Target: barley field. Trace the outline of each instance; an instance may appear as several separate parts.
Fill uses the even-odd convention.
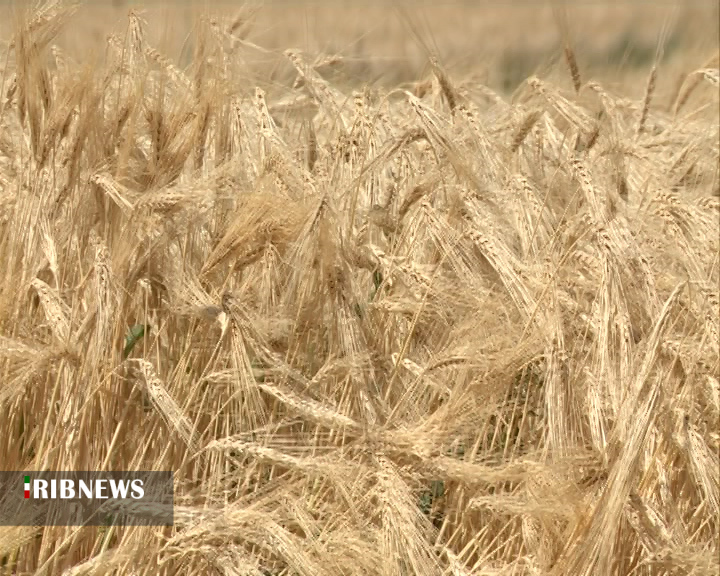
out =
[[[438,4],[430,16],[408,5],[375,3],[364,18],[358,4],[227,4],[179,9],[47,0],[3,7],[0,28],[0,470],[172,470],[176,481],[174,527],[0,527],[0,574],[296,576],[717,575],[720,570],[720,172],[717,4],[689,3],[684,10],[618,5],[523,7],[485,5],[485,23],[469,4]]]

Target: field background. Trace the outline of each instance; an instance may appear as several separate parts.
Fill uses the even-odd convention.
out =
[[[309,52],[344,56],[341,77],[352,83],[376,82],[390,86],[418,78],[428,67],[425,51],[415,40],[395,9],[403,5],[412,15],[426,42],[442,57],[444,65],[452,75],[468,76],[495,89],[512,91],[527,77],[542,68],[545,74],[561,55],[559,32],[551,3],[523,1],[460,1],[393,3],[384,0],[295,2],[270,0],[260,5],[247,39],[276,54],[253,55],[260,74],[287,75],[292,70],[280,53],[291,46]],[[718,3],[704,0],[682,2],[634,0],[601,2],[595,0],[567,3],[574,49],[578,54],[586,74],[601,81],[610,81],[639,97],[647,74],[665,24],[668,28],[663,73],[658,79],[659,93],[667,97],[684,75],[684,60],[706,58],[718,44]],[[84,55],[103,46],[108,32],[122,30],[128,8],[140,6],[148,23],[148,39],[170,56],[186,63],[192,52],[192,32],[198,16],[208,9],[220,17],[235,15],[239,4],[231,2],[148,2],[136,4],[122,0],[94,0],[86,3],[57,41],[75,55]],[[6,37],[13,20],[9,17],[0,23],[0,29]],[[0,5],[19,6],[7,1]]]
[[[176,477],[176,527],[0,528],[0,574],[217,575],[237,576],[716,575],[720,569],[720,294],[719,4],[715,2],[272,2],[257,3],[89,1],[79,5],[51,0],[37,4],[0,2],[0,468],[7,470],[174,470]]]

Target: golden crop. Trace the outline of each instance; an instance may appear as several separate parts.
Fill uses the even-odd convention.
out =
[[[336,79],[343,57],[286,47],[266,49],[247,37],[251,9],[233,19],[205,16],[195,22],[191,49],[175,59],[151,41],[144,13],[131,9],[125,27],[84,60],[63,51],[56,38],[71,33],[75,7],[51,0],[15,21],[0,45],[0,468],[7,470],[174,470],[177,483],[175,528],[0,528],[0,574],[179,574],[350,576],[523,574],[582,575],[718,574],[720,504],[719,213],[718,56],[686,62],[675,92],[657,97],[664,70],[663,49],[627,84],[607,84],[589,75],[567,32],[549,73],[539,69],[507,91],[450,71],[428,47],[424,77],[394,83]],[[285,68],[259,75],[258,54],[280,57]]]

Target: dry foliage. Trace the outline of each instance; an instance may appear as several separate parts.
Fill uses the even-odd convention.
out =
[[[718,356],[718,59],[697,63],[669,111],[653,105],[654,66],[643,100],[630,100],[586,78],[570,48],[567,86],[530,77],[511,101],[485,87],[452,79],[433,58],[429,77],[415,89],[348,93],[324,79],[320,68],[330,57],[285,52],[298,80],[286,88],[255,87],[244,72],[245,20],[204,19],[198,26],[193,63],[183,69],[147,42],[142,14],[131,11],[126,35],[110,36],[102,64],[91,68],[65,57],[52,42],[70,14],[68,7],[52,0],[19,24],[0,57],[0,465],[9,470],[173,470],[177,479],[175,528],[0,528],[0,556],[6,574],[447,575],[514,574],[718,574],[720,371]],[[149,326],[133,348],[122,351],[127,330],[136,324]]]

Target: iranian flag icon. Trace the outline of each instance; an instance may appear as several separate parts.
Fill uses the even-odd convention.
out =
[[[30,496],[30,477],[25,475],[24,480],[24,498],[29,500]]]

